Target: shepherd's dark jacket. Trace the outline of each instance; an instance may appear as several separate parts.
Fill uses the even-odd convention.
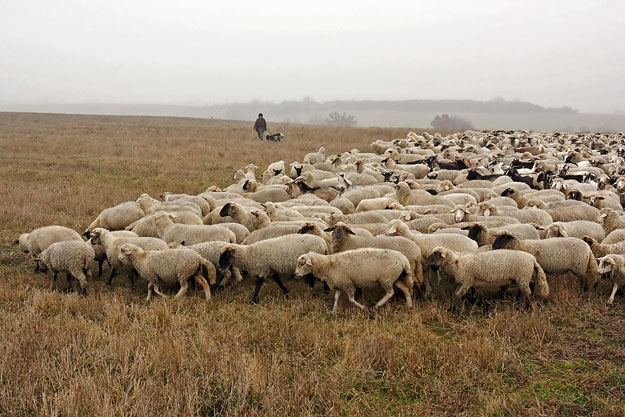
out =
[[[264,131],[268,130],[267,129],[266,120],[263,118],[258,118],[255,122],[254,126],[254,130],[258,130],[261,129]]]

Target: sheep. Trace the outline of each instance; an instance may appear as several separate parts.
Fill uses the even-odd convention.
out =
[[[477,209],[476,214],[482,214],[485,216],[506,216],[514,218],[523,223],[533,223],[542,226],[546,226],[554,222],[550,214],[544,210],[533,207],[525,207],[522,209],[518,209],[510,207],[498,207],[488,202],[484,202],[479,204]]]
[[[230,217],[235,222],[243,225],[251,232],[267,226],[271,221],[266,214],[258,210],[252,209],[250,210],[245,208],[239,204],[234,202],[227,202],[219,211],[219,215],[222,217]]]
[[[102,278],[102,268],[103,262],[107,259],[106,254],[106,250],[103,245],[99,244],[95,244],[90,240],[93,249],[95,254],[95,259],[98,263],[98,278]],[[114,231],[110,233],[115,237],[140,237],[136,233],[129,231]]]
[[[66,272],[67,278],[71,288],[71,277],[77,280],[80,286],[80,291],[84,296],[87,291],[87,279],[91,277],[91,266],[94,260],[95,254],[93,248],[82,240],[79,241],[75,240],[63,241],[54,243],[47,247],[39,256],[37,260],[41,262],[52,272],[53,276],[50,287],[51,290],[59,272]]]
[[[489,228],[483,223],[476,222],[466,227],[468,231],[468,237],[476,242],[479,247],[490,245],[494,242],[497,232],[501,230],[506,230],[512,233],[520,239],[540,239],[540,236],[538,232],[532,225],[526,224],[515,224],[494,228]]]
[[[202,215],[202,210],[198,205],[192,202],[186,201],[175,200],[171,202],[161,202],[152,198],[147,194],[143,193],[137,200],[137,202],[145,214],[150,214],[159,211],[189,211],[194,213],[201,217]]]
[[[194,245],[184,247],[193,250],[199,254],[214,265],[218,265],[220,256],[222,251],[225,246],[229,245],[229,243],[221,241],[214,241],[201,243]],[[237,267],[228,267],[225,269],[218,268],[217,271],[221,277],[221,281],[217,284],[221,287],[225,286],[233,275],[238,283],[243,280],[241,273]],[[178,243],[171,243],[167,246],[173,249],[182,248],[183,246]]]
[[[282,236],[290,234],[294,234],[298,233],[301,228],[301,226],[297,224],[280,224],[276,225],[271,225],[262,229],[258,229],[250,233],[246,239],[241,244],[247,245],[268,239]]]
[[[375,210],[383,210],[387,209],[391,205],[398,205],[402,211],[403,207],[393,198],[379,197],[380,198],[367,199],[361,200],[356,208],[356,212],[370,211]]]
[[[592,252],[596,258],[602,257],[609,254],[625,254],[625,241],[622,241],[610,244],[606,244],[600,243],[594,238],[590,236],[583,236],[581,239],[589,246]]]
[[[428,257],[433,249],[438,246],[445,247],[459,253],[471,252],[477,250],[478,246],[476,242],[466,237],[441,234],[434,235],[420,234],[412,233],[406,224],[399,220],[394,220],[389,223],[389,227],[386,234],[389,236],[401,236],[411,240],[418,245],[423,258]]]
[[[597,221],[600,214],[599,210],[584,203],[580,203],[571,205],[548,205],[539,200],[531,199],[527,201],[526,207],[536,207],[544,210],[548,212],[554,222],[565,222],[579,220]]]
[[[249,236],[250,232],[245,226],[238,223],[232,222],[228,222],[224,223],[219,223],[219,227],[224,227],[228,229],[234,233],[236,240],[234,243],[241,243]]]
[[[188,286],[188,281],[192,276],[204,289],[206,301],[210,300],[211,296],[209,284],[202,275],[203,271],[213,286],[216,282],[216,271],[214,265],[192,250],[184,248],[179,249],[145,250],[133,244],[125,243],[120,247],[119,256],[120,262],[130,262],[139,275],[148,281],[148,294],[145,301],[149,301],[153,290],[161,296],[166,297],[161,291],[161,286],[169,286],[176,283],[180,283],[180,289],[174,298],[178,298],[186,293]]]
[[[273,187],[269,188],[264,188],[252,193],[244,194],[244,197],[248,198],[259,203],[274,202],[282,202],[291,199],[291,197],[287,191],[285,187],[278,188]]]
[[[327,253],[326,241],[317,236],[296,234],[284,236],[261,241],[248,245],[231,244],[224,247],[219,259],[219,267],[223,269],[229,266],[237,267],[241,271],[256,279],[254,294],[250,302],[256,304],[258,300],[258,294],[265,279],[271,277],[278,285],[284,294],[288,296],[288,290],[281,281],[281,277],[288,277],[294,274],[298,257],[308,252]]]
[[[165,192],[160,196],[165,201],[170,202],[174,201],[176,202],[180,202],[184,201],[193,203],[200,207],[202,213],[200,214],[203,216],[207,215],[212,209],[210,203],[205,199],[201,197],[197,196],[179,194],[175,195]]]
[[[275,221],[296,219],[300,219],[304,217],[302,214],[297,211],[275,204],[271,202],[268,202],[263,205],[267,214],[271,221]]]
[[[546,238],[559,237],[574,237],[581,238],[586,235],[590,236],[598,241],[602,241],[605,237],[605,233],[601,225],[594,222],[583,220],[576,220],[578,221],[566,222],[555,222],[549,225],[546,229]]]
[[[625,258],[623,255],[615,254],[609,254],[599,259],[598,273],[603,276],[607,276],[613,283],[613,287],[607,303],[612,305],[617,290],[625,285]]]
[[[616,243],[621,241],[625,241],[625,229],[616,229],[609,233],[602,242],[604,244],[611,244]]]
[[[183,241],[187,245],[191,245],[203,242],[210,241],[219,240],[232,243],[236,242],[236,236],[229,228],[218,225],[191,225],[177,224],[172,221],[171,216],[161,211],[155,218],[156,226],[159,232],[159,237],[167,243],[174,242],[182,243]]]
[[[113,231],[116,230],[124,230],[129,225],[145,216],[146,214],[137,202],[124,202],[113,207],[105,209],[99,213],[95,220],[88,226],[83,235],[89,238],[92,230],[98,227]]]
[[[279,160],[281,161],[274,162],[268,165],[267,170],[268,171],[275,176],[286,173],[286,168],[285,161],[283,160]]]
[[[310,252],[298,258],[295,272],[297,276],[305,276],[311,274],[325,283],[335,292],[335,300],[332,312],[336,312],[341,292],[346,294],[350,302],[362,309],[366,307],[353,299],[356,288],[367,288],[379,284],[386,294],[375,304],[375,308],[379,308],[387,302],[394,294],[393,286],[397,287],[405,294],[407,307],[412,307],[411,287],[413,271],[407,258],[400,252],[388,249],[366,248],[346,251],[336,254],[326,255]]]
[[[49,247],[53,243],[65,241],[83,241],[81,237],[76,231],[62,226],[53,225],[51,226],[46,226],[32,230],[30,233],[22,234],[19,237],[13,244],[18,244],[23,253],[30,253],[33,259],[37,257],[40,253]],[[41,270],[40,266],[38,262],[36,262],[35,273]]]
[[[434,269],[438,269],[452,277],[456,283],[461,285],[455,292],[456,299],[462,298],[471,287],[506,287],[511,284],[516,284],[525,298],[529,300],[532,294],[530,284],[535,283],[534,291],[537,296],[543,299],[547,299],[549,295],[549,286],[546,279],[545,272],[535,257],[530,254],[515,250],[503,250],[483,252],[477,252],[460,255],[444,247],[436,247],[427,260],[427,264]]]
[[[414,242],[404,237],[398,236],[375,236],[371,238],[358,236],[355,233],[349,226],[341,222],[325,230],[332,232],[332,238],[331,253],[336,253],[348,250],[368,247],[397,250],[406,256],[410,263],[411,268],[414,273],[415,279],[419,287],[423,284],[422,259],[421,252],[418,245]]]
[[[147,250],[159,250],[167,248],[167,244],[159,238],[145,237],[124,237],[126,236],[115,237],[107,229],[97,228],[92,231],[90,240],[92,245],[102,245],[106,252],[106,257],[110,266],[110,274],[106,285],[112,285],[113,279],[118,272],[127,270],[128,265],[124,265],[119,261],[118,252],[120,246],[125,243],[131,243]],[[131,285],[134,289],[134,279],[131,271],[129,276]]]
[[[315,165],[313,164],[324,162],[326,158],[325,152],[326,152],[325,148],[323,146],[319,148],[317,152],[311,153],[306,154],[303,160],[303,163],[306,164]]]
[[[521,240],[508,231],[503,230],[498,232],[492,246],[494,250],[501,249],[511,249],[524,251],[533,255],[546,273],[555,274],[570,272],[576,276],[587,290],[594,288],[598,281],[597,266],[593,253],[583,241],[577,238],[565,237],[552,238],[543,240]]]
[[[386,218],[382,215],[378,213],[362,212],[356,212],[356,213],[345,215],[340,215],[332,214],[328,216],[319,216],[319,218],[323,220],[327,219],[326,223],[333,225],[339,222],[354,224],[379,223],[384,224],[388,222]]]
[[[423,190],[411,190],[406,182],[401,182],[395,187],[396,191],[396,198],[399,203],[404,206],[413,205],[427,205],[438,204],[447,205],[453,209],[456,205],[453,201],[444,197],[434,196]]]
[[[145,216],[126,227],[126,231],[135,232],[138,236],[147,237],[159,237],[158,229],[156,226],[156,216],[162,212],[157,212]],[[202,225],[203,223],[202,218],[191,212],[184,211],[182,212],[166,212],[175,223],[193,225]]]
[[[329,202],[331,206],[336,208],[342,212],[344,214],[350,214],[354,212],[355,211],[355,207],[353,202],[349,199],[344,197],[338,197]]]
[[[600,210],[600,217],[602,226],[606,234],[610,233],[617,229],[621,229],[625,228],[625,221],[621,216],[618,211],[609,208],[605,208]]]

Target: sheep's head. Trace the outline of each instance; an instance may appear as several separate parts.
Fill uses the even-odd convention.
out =
[[[597,240],[590,236],[583,236],[582,239],[585,242],[591,247],[594,245],[595,245],[599,242]]]
[[[385,208],[387,210],[404,210],[404,207],[400,204],[397,202],[392,202],[388,204],[387,204]]]
[[[559,221],[548,226],[546,230],[546,238],[559,237],[568,237],[568,235],[563,226]]]
[[[566,198],[572,200],[582,201],[582,197],[583,197],[582,193],[579,189],[575,188],[573,188],[566,194]]]
[[[519,194],[519,192],[516,188],[512,187],[509,187],[507,188],[501,192],[501,196],[504,197],[516,198]]]
[[[495,205],[485,202],[484,202],[479,205],[477,209],[476,214],[485,216],[486,217],[493,215],[497,215],[497,209]]]
[[[320,231],[318,227],[315,223],[309,222],[305,222],[302,226],[298,232],[298,234],[316,234]]]
[[[302,277],[312,273],[312,260],[309,254],[304,254],[299,257],[297,263],[295,273],[295,277]]]
[[[92,245],[100,245],[101,243],[101,237],[104,232],[105,234],[105,229],[101,228],[95,228],[95,229],[91,231],[89,239]]]
[[[168,224],[172,222],[177,218],[176,215],[172,214],[167,214],[169,213],[162,211],[158,211],[160,212],[155,213],[154,218],[155,225],[160,229],[161,228],[167,227]]]
[[[464,231],[464,229],[468,230],[468,237],[473,240],[477,241],[482,233],[486,233],[486,227],[480,223],[474,223],[469,226],[463,229]]]
[[[240,169],[238,169],[233,177],[234,180],[238,182],[239,181],[245,178],[245,173]]]
[[[405,230],[407,227],[401,220],[395,219],[397,220],[392,220],[389,224],[389,228],[387,232],[386,231],[386,235],[393,236],[397,236],[402,235]]]
[[[15,245],[19,245],[23,253],[28,253],[31,251],[30,250],[27,239],[28,239],[29,234],[21,234],[17,240],[12,243]]]
[[[351,228],[345,224],[340,222],[324,231],[328,232],[332,232],[332,238],[334,242],[340,242],[344,240],[348,235],[355,235]]]
[[[435,271],[439,270],[442,266],[444,264],[449,260],[450,251],[443,247],[435,247],[425,261],[426,265],[430,268]]]
[[[517,247],[519,242],[517,238],[511,233],[507,231],[501,231],[496,234],[496,237],[492,245],[492,250],[503,249],[513,249]]]
[[[233,216],[236,209],[233,203],[227,202],[222,208],[218,214],[222,217]]]
[[[614,255],[607,255],[602,258],[599,258],[598,273],[603,277],[610,276],[616,270],[618,266]]]
[[[138,253],[142,249],[130,243],[125,243],[119,248],[118,253],[118,260],[122,263],[129,263],[131,258]]]
[[[228,245],[224,247],[220,255],[218,263],[218,267],[223,270],[229,267],[234,263],[236,255],[236,247]]]
[[[467,207],[463,206],[455,206],[457,207],[452,210],[452,212],[454,216],[454,222],[459,223],[463,221],[465,217],[468,213]]]

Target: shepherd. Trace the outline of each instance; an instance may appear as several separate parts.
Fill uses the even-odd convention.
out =
[[[260,140],[261,142],[263,139],[263,135],[267,128],[266,120],[264,118],[262,113],[259,113],[254,125],[253,130],[255,130],[257,133]]]

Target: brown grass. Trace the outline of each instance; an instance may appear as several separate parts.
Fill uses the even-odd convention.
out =
[[[254,142],[250,124],[194,119],[0,114],[0,415],[299,415],[625,415],[625,310],[621,299],[611,308],[604,306],[605,295],[587,297],[563,277],[553,277],[552,302],[526,311],[509,300],[497,302],[489,309],[467,307],[453,313],[440,301],[419,302],[411,311],[394,301],[377,314],[362,313],[346,305],[336,317],[329,313],[333,298],[293,280],[287,284],[294,295],[286,301],[272,284],[263,290],[260,306],[249,306],[250,282],[216,294],[210,304],[204,304],[200,293],[178,301],[158,299],[148,305],[144,301],[145,285],[133,292],[121,281],[113,289],[94,279],[87,297],[61,291],[47,291],[48,277],[32,273],[32,264],[9,243],[21,233],[46,224],[63,224],[81,231],[101,209],[136,197],[144,191],[157,196],[163,191],[198,193],[211,184],[226,185],[237,168],[254,161],[260,166],[279,159],[294,160],[324,144],[332,153],[356,147],[364,150],[375,138],[405,137],[407,129],[341,129],[288,125],[271,128],[288,134],[284,144]]]

